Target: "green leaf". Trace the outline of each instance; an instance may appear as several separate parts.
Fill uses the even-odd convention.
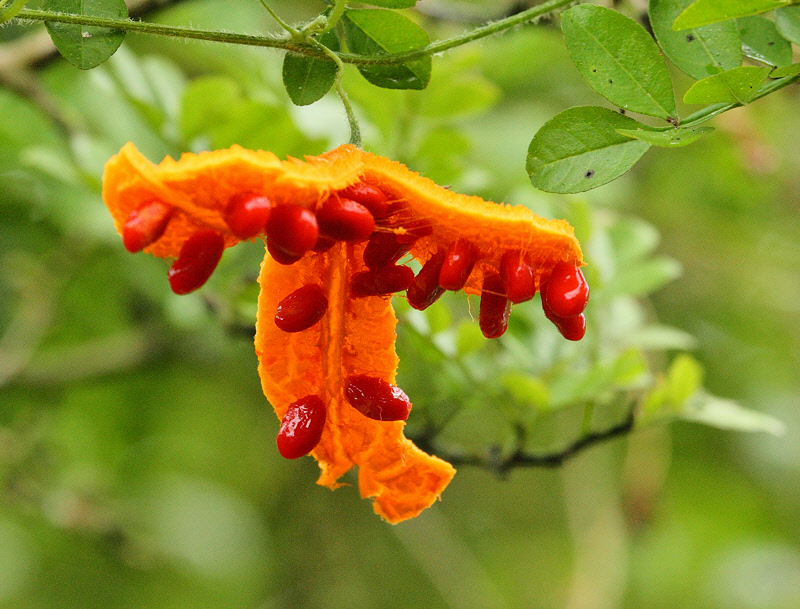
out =
[[[348,46],[353,53],[368,56],[377,56],[407,52],[426,46],[430,40],[425,30],[403,15],[392,11],[380,9],[347,10],[343,19]],[[367,80],[376,86],[392,89],[424,89],[430,80],[431,62],[430,55],[401,64],[383,65],[359,65],[358,69]]]
[[[409,8],[415,6],[418,0],[370,0],[364,4],[386,8]]]
[[[679,277],[682,271],[680,264],[672,258],[658,257],[637,264],[621,267],[616,275],[610,280],[606,287],[608,293],[618,295],[644,296],[653,292]]]
[[[665,399],[676,409],[680,409],[701,388],[704,374],[702,367],[696,359],[689,354],[683,353],[675,357],[671,363],[667,373],[665,389]]]
[[[541,379],[519,372],[505,372],[500,378],[500,383],[509,393],[516,400],[524,404],[529,404],[540,410],[545,410],[548,408],[549,394],[547,386]]]
[[[800,44],[800,6],[790,6],[783,8],[777,9],[774,14],[776,27],[779,33],[788,40],[796,44]]]
[[[641,127],[635,130],[627,129],[616,129],[617,133],[661,147],[681,147],[692,143],[714,130],[712,127],[700,127],[678,128],[663,130],[653,130]]]
[[[770,78],[780,78],[788,76],[792,76],[800,74],[800,63],[795,63],[775,70],[770,73]]]
[[[617,262],[623,265],[636,261],[652,253],[658,245],[660,238],[658,230],[651,224],[641,219],[630,217],[624,217],[619,219],[607,229],[607,234],[613,248]]]
[[[612,381],[616,387],[629,388],[638,385],[648,374],[648,365],[643,353],[639,350],[634,348],[630,348],[620,353],[614,364]]]
[[[651,0],[649,11],[651,26],[661,48],[666,56],[680,69],[690,76],[698,80],[722,71],[741,66],[741,44],[739,31],[734,22],[727,22],[695,28],[685,31],[677,32],[672,29],[672,24],[681,11],[689,5],[692,0]]]
[[[527,159],[527,171],[534,186],[547,192],[573,193],[586,191],[611,181],[627,172],[650,147],[649,143],[631,139],[617,133],[616,129],[636,129],[640,123],[621,114],[605,108],[593,106],[574,107],[562,112],[550,120],[536,133],[529,147]]]
[[[738,19],[737,23],[740,31],[743,49],[744,53],[749,57],[770,65],[778,67],[787,65],[792,62],[792,52],[791,43],[779,34],[774,22],[760,16],[750,16]]]
[[[668,70],[655,42],[641,25],[613,10],[594,5],[585,4],[571,8],[562,15],[562,30],[571,58],[581,75],[593,89],[613,103],[627,110],[666,119],[677,115],[671,79]]]
[[[117,50],[125,36],[125,31],[71,24],[47,22],[46,26],[53,43],[64,58],[73,65],[81,69],[90,69],[104,62]],[[124,0],[44,0],[41,9],[56,12],[116,19],[128,19],[128,12]]]
[[[322,98],[334,84],[337,73],[337,66],[332,60],[305,56],[287,52],[284,58],[282,74],[284,85],[290,98],[295,105],[302,106],[311,104]],[[339,43],[335,32],[331,31],[320,37],[319,42],[335,51],[339,51]]]
[[[696,82],[686,93],[683,101],[688,104],[738,103],[743,105],[752,100],[769,76],[771,69],[766,67],[742,66]]]
[[[783,422],[767,414],[746,408],[734,401],[717,397],[701,391],[696,394],[679,413],[679,418],[723,429],[746,432],[763,432],[778,436],[784,435],[787,429]]]
[[[674,31],[697,27],[738,18],[767,12],[790,4],[792,0],[696,0],[679,15],[672,25]]]
[[[628,337],[628,342],[644,350],[665,350],[669,349],[684,350],[696,348],[697,342],[693,336],[681,330],[667,326],[657,325],[650,325],[636,332]]]

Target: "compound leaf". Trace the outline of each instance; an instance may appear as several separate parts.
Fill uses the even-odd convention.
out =
[[[677,113],[670,74],[656,44],[643,27],[631,19],[613,10],[594,5],[585,4],[571,8],[562,15],[562,29],[565,41],[573,62],[583,77],[593,89],[613,103],[627,110],[665,119],[675,117]]]
[[[586,191],[609,182],[627,172],[650,147],[648,142],[630,138],[618,133],[618,129],[636,130],[641,124],[630,118],[608,109],[594,106],[583,106],[565,110],[543,125],[531,141],[527,158],[527,171],[534,186],[547,192],[573,193]]]
[[[426,46],[430,40],[425,30],[403,15],[390,10],[378,9],[347,10],[343,19],[348,45],[351,51],[359,55],[374,56],[407,52]],[[400,64],[382,65],[359,65],[358,69],[367,80],[376,86],[393,89],[424,89],[430,80],[431,62],[429,55]]]
[[[117,50],[125,36],[125,31],[92,26],[62,23],[46,22],[46,27],[53,43],[64,58],[73,65],[84,70],[93,68],[107,60]],[[128,19],[128,11],[124,0],[43,0],[42,10],[79,15],[117,19]]]
[[[792,61],[792,54],[791,43],[780,35],[776,27],[775,23],[761,16],[750,16],[738,19],[737,22],[741,35],[743,51],[747,56],[767,64],[778,67],[789,65]]]
[[[740,66],[742,53],[740,35],[736,23],[732,21],[709,25],[678,32],[672,30],[672,24],[678,15],[690,4],[692,0],[651,0],[649,13],[652,29],[664,53],[677,67],[690,76],[698,80],[714,74]]]
[[[673,30],[682,30],[766,12],[789,5],[792,0],[696,0],[679,15],[672,25]]]
[[[742,66],[696,82],[687,92],[684,97],[684,102],[688,104],[737,103],[744,105],[753,99],[770,74],[771,69],[767,67]]]
[[[665,147],[680,147],[688,145],[714,130],[712,127],[699,127],[677,128],[665,130],[654,130],[641,127],[634,130],[630,129],[617,129],[616,131],[624,136],[644,141],[656,146]]]
[[[324,96],[334,84],[337,72],[336,64],[332,60],[286,53],[284,60],[282,73],[284,85],[290,98],[295,105],[302,106],[312,104]],[[339,50],[339,44],[335,32],[331,31],[320,37],[319,42],[335,51]]]

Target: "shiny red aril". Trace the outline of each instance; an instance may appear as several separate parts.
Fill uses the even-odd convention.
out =
[[[406,243],[400,243],[393,232],[374,232],[368,241],[363,253],[364,262],[369,269],[376,270],[393,264],[409,251],[410,245]]]
[[[409,267],[396,265],[392,265],[373,270],[355,273],[351,280],[351,296],[355,298],[371,296],[384,296],[408,289],[414,280],[414,273]]]
[[[328,305],[328,300],[322,288],[315,284],[307,284],[293,292],[280,301],[277,307],[275,318],[275,323],[278,328],[286,332],[298,332],[306,329],[319,322],[326,312]]]
[[[336,241],[333,239],[324,235],[320,235],[318,238],[316,243],[312,249],[314,252],[321,253],[327,252],[329,250],[335,245]]]
[[[479,320],[480,329],[486,338],[498,338],[506,331],[511,308],[509,299],[505,296],[503,281],[499,274],[493,273],[484,277],[480,301]]]
[[[316,245],[319,234],[318,224],[315,214],[305,207],[294,204],[284,204],[273,208],[266,226],[267,236],[273,247],[281,250],[290,257],[301,257]]]
[[[573,341],[581,340],[585,336],[586,324],[585,315],[582,313],[568,317],[562,317],[558,316],[553,312],[545,298],[542,298],[542,305],[545,315],[557,328],[564,338]],[[547,292],[548,284],[543,284],[542,289],[543,296]]]
[[[389,206],[389,202],[387,197],[379,188],[363,183],[356,183],[339,192],[340,196],[350,199],[359,203],[368,209],[375,219],[380,219],[386,216]]]
[[[293,459],[306,455],[314,449],[319,442],[323,431],[326,418],[326,407],[318,395],[308,395],[291,404],[283,418],[280,426],[276,441],[279,452],[284,458]]]
[[[511,251],[504,254],[501,261],[501,273],[507,297],[512,303],[520,303],[532,299],[536,292],[536,286],[533,268],[528,258],[518,251]]]
[[[249,239],[264,231],[272,209],[272,204],[269,198],[252,192],[244,192],[233,196],[227,206],[224,217],[226,223],[237,238],[244,240]]]
[[[589,288],[581,269],[568,263],[562,261],[556,264],[542,294],[543,300],[555,316],[566,318],[577,316],[583,312],[587,304],[589,296]]]
[[[130,253],[136,253],[158,240],[164,234],[174,209],[158,200],[151,200],[144,203],[131,212],[123,225],[122,236],[124,246]]]
[[[336,240],[355,242],[366,240],[373,233],[375,226],[375,220],[371,212],[364,206],[353,200],[334,195],[328,198],[317,212],[317,221],[321,233]]]
[[[176,294],[182,295],[197,290],[205,284],[215,269],[225,248],[224,238],[220,233],[209,228],[199,230],[190,236],[182,245],[178,257],[169,269],[168,278],[172,291]]]
[[[269,237],[267,240],[267,249],[271,257],[280,264],[285,265],[290,265],[300,260],[304,255],[295,255],[289,254],[276,245]]]
[[[441,250],[436,253],[425,263],[420,271],[407,291],[407,300],[412,307],[419,310],[424,310],[435,302],[446,291],[439,284],[439,276],[445,256],[445,251]]]
[[[582,313],[577,315],[565,318],[555,318],[551,320],[557,328],[563,337],[571,341],[579,341],[584,337],[586,328],[586,322],[585,315]]]
[[[471,243],[464,239],[457,239],[450,247],[447,251],[443,262],[439,277],[439,285],[447,290],[459,291],[463,288],[472,270],[477,259],[478,253],[477,248]]]
[[[408,397],[400,388],[382,379],[366,375],[353,375],[346,378],[345,385],[345,397],[350,404],[363,415],[374,420],[385,421],[398,421],[407,419],[412,406]]]

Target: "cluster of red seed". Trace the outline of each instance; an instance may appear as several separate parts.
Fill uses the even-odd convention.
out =
[[[415,216],[407,202],[390,202],[384,191],[360,182],[331,195],[315,212],[298,204],[274,205],[268,197],[248,191],[232,197],[223,216],[231,232],[243,241],[265,233],[268,252],[276,262],[290,266],[310,251],[325,252],[337,242],[367,242],[362,255],[366,269],[352,274],[349,287],[350,297],[387,296],[405,290],[410,306],[422,310],[434,303],[446,290],[461,291],[482,254],[469,240],[459,239],[433,253],[416,276],[411,268],[397,262],[410,251],[415,242],[433,232],[432,224]],[[484,274],[479,313],[479,327],[486,338],[497,338],[506,332],[511,305],[531,300],[536,292],[536,276],[531,262],[522,251],[508,251],[501,258],[498,270]],[[580,268],[560,261],[541,285],[544,313],[567,340],[581,340],[585,331],[584,311],[590,291]],[[199,229],[183,245],[167,276],[175,294],[185,294],[200,288],[213,273],[225,248],[224,236],[211,228]],[[374,376],[356,375],[346,378],[345,399],[366,417],[383,421],[406,420],[412,404],[400,388]],[[291,404],[281,423],[277,444],[281,455],[293,459],[311,452],[321,438],[327,411],[319,396],[309,395]],[[275,323],[278,328],[289,333],[304,331],[322,320],[329,305],[323,286],[308,283],[285,297],[276,308]],[[131,212],[123,227],[123,243],[130,252],[138,252],[164,235],[174,210],[159,200],[150,200]]]

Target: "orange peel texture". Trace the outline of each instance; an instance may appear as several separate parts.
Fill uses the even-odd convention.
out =
[[[480,256],[463,289],[470,293],[481,293],[484,275],[499,273],[503,254],[512,251],[525,253],[532,265],[537,289],[560,260],[579,267],[583,263],[581,250],[572,229],[564,220],[544,220],[523,207],[491,203],[477,197],[454,193],[392,161],[346,145],[319,156],[282,161],[269,152],[251,151],[235,146],[230,149],[182,156],[178,161],[166,157],[158,166],[145,159],[130,142],[106,164],[102,193],[120,234],[131,213],[147,201],[158,200],[174,208],[164,234],[143,250],[168,260],[177,257],[184,242],[198,230],[212,228],[221,233],[228,248],[240,241],[226,225],[224,213],[230,199],[241,192],[256,192],[268,197],[274,205],[297,204],[315,212],[334,193],[359,182],[375,187],[387,195],[393,211],[375,230],[416,237],[409,254],[422,262],[459,239],[470,241]],[[380,421],[365,417],[345,400],[344,380],[351,375],[368,375],[394,384],[398,360],[395,350],[395,318],[390,296],[351,297],[350,280],[353,274],[366,270],[363,255],[365,244],[339,241],[325,253],[309,252],[292,265],[279,264],[267,253],[261,267],[255,345],[263,391],[280,419],[291,403],[311,394],[320,396],[328,409],[321,439],[311,453],[321,466],[320,485],[335,489],[343,475],[357,465],[361,497],[373,498],[375,512],[393,524],[417,515],[438,498],[456,472],[450,464],[422,451],[403,435],[404,421]],[[310,282],[323,287],[329,304],[321,321],[301,332],[283,332],[273,321],[280,300]]]

